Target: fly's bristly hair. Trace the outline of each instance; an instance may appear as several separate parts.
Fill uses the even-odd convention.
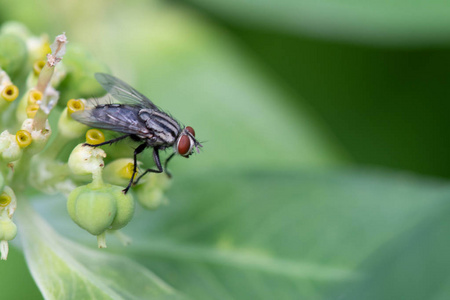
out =
[[[208,141],[203,140],[201,141],[195,140],[198,144],[197,153],[201,153],[199,152],[203,151],[203,144],[208,143]]]
[[[90,109],[95,108],[99,106],[106,105],[110,105],[115,103],[115,101],[113,97],[109,94],[107,94],[101,97],[92,97],[88,99],[87,100],[86,107]]]

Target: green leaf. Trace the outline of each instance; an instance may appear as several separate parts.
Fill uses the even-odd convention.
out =
[[[448,233],[450,229],[450,187],[441,181],[415,177],[408,174],[361,170],[312,171],[298,170],[287,172],[250,171],[244,172],[223,170],[216,172],[177,177],[169,193],[170,204],[153,212],[138,210],[132,222],[123,231],[133,237],[133,242],[127,249],[110,241],[108,249],[134,258],[178,290],[194,299],[335,299],[343,295],[345,299],[431,299],[433,295],[445,293],[450,274],[450,266],[447,258],[450,248]],[[59,220],[53,220],[57,228],[65,228],[66,216],[60,215]],[[85,234],[81,238],[95,245],[95,240]],[[71,230],[66,233],[76,239],[77,232]],[[57,209],[50,211],[44,202],[48,214],[54,216]]]
[[[14,246],[10,245],[8,257],[7,261],[3,261],[0,268],[1,288],[1,295],[2,299],[26,299],[30,300],[39,299],[43,299],[33,279],[29,273],[27,265],[22,252]]]
[[[227,20],[245,26],[263,28],[272,31],[277,30],[293,34],[305,34],[329,39],[346,40],[359,43],[397,45],[446,44],[450,33],[450,7],[446,1],[364,1],[342,0],[337,1],[329,0],[300,0],[264,1],[252,0],[245,1],[233,0],[228,1],[218,0],[190,0],[196,5],[202,7]]]
[[[87,248],[66,239],[57,234],[44,220],[22,200],[19,212],[19,218],[21,233],[26,259],[31,272],[45,299],[175,299],[182,298],[173,289],[148,270],[126,258]]]

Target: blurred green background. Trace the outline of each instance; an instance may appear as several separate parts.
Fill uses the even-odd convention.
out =
[[[71,44],[81,46],[108,65],[114,74],[131,83],[186,124],[193,126],[206,141],[204,153],[188,163],[180,161],[174,168],[189,175],[189,168],[204,169],[230,167],[288,169],[293,167],[320,169],[341,166],[370,166],[414,172],[430,176],[448,178],[450,174],[450,140],[447,133],[450,128],[450,93],[448,87],[450,76],[450,6],[444,1],[324,1],[255,1],[193,0],[187,1],[49,1],[1,0],[0,5],[0,23],[11,20],[23,22],[34,34],[48,33],[51,38],[65,31]],[[6,264],[0,264],[0,278],[16,278],[11,281],[0,281],[0,290],[21,299],[39,297],[24,264],[15,250]],[[210,111],[221,111],[210,116]]]

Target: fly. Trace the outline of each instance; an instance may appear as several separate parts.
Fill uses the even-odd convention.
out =
[[[128,185],[123,191],[126,194],[132,185],[136,185],[143,176],[149,172],[160,173],[164,171],[171,178],[171,174],[167,171],[167,163],[177,154],[187,158],[193,153],[194,147],[199,153],[199,147],[203,147],[195,138],[195,132],[193,128],[189,126],[185,127],[159,108],[146,97],[126,83],[119,79],[107,74],[97,73],[94,76],[101,85],[117,102],[105,104],[94,103],[93,108],[75,112],[71,116],[77,121],[89,126],[123,133],[123,135],[96,145],[90,144],[84,144],[93,147],[97,147],[108,144],[112,144],[128,137],[142,143],[134,150],[134,166],[133,173]],[[156,165],[157,169],[148,169],[134,181],[137,171],[137,156],[147,148],[153,148],[153,158]],[[159,155],[159,150],[164,150],[169,147],[173,147],[173,152],[165,161],[163,170]]]

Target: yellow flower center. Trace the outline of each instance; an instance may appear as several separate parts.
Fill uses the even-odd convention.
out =
[[[77,99],[70,99],[67,104],[68,111],[69,117],[73,112],[80,111],[84,110],[85,107],[83,102],[81,100]]]
[[[102,131],[101,131],[97,129],[91,129],[87,131],[86,136],[86,143],[94,145],[102,143],[105,141],[105,137]]]
[[[119,176],[125,179],[130,179],[133,173],[134,168],[134,164],[130,162],[129,163],[119,170]]]
[[[0,193],[0,207],[5,207],[9,205],[11,201],[11,197],[7,194],[4,191],[1,195]]]
[[[20,148],[24,148],[30,145],[32,141],[32,137],[30,133],[26,130],[19,130],[16,134],[16,140]]]
[[[36,104],[38,102],[36,101],[42,100],[42,94],[41,92],[36,90],[33,90],[29,92],[28,101],[28,105]]]
[[[5,87],[1,93],[1,97],[5,100],[9,102],[13,101],[18,97],[19,93],[19,92],[18,88],[14,85],[9,85]]]
[[[33,71],[36,76],[39,75],[45,65],[46,62],[43,60],[40,60],[36,61],[33,65]]]

